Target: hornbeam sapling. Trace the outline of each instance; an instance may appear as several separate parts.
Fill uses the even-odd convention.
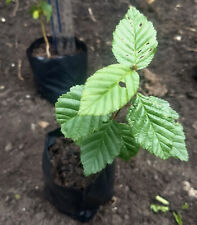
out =
[[[56,104],[56,118],[61,126],[61,130],[66,138],[71,138],[81,148],[81,160],[84,170],[86,176],[97,173],[113,162],[117,156],[127,161],[138,153],[140,147],[149,151],[149,152],[162,159],[166,159],[170,157],[174,157],[184,161],[188,161],[188,155],[185,143],[185,137],[182,126],[178,121],[179,116],[170,106],[169,102],[153,96],[145,96],[138,92],[140,79],[138,71],[144,69],[149,65],[153,58],[158,44],[156,36],[156,31],[150,21],[134,7],[130,7],[124,18],[120,22],[117,26],[113,34],[112,51],[118,63],[110,65],[99,70],[86,80],[85,85],[78,85],[71,88],[70,91],[60,97]],[[127,119],[127,123],[120,123],[116,121],[117,114],[126,104],[130,105],[128,110]]]

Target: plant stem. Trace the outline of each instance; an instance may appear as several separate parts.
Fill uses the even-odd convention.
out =
[[[121,109],[119,109],[119,110],[113,113],[112,116],[113,121],[118,115]]]
[[[40,19],[41,27],[42,31],[46,46],[46,53],[48,58],[52,57],[51,56],[51,54],[49,49],[50,47],[48,39],[46,33],[45,26],[43,21],[43,17],[41,16],[40,15]]]

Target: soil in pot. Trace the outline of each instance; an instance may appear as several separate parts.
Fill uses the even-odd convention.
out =
[[[84,175],[82,165],[80,161],[80,148],[77,146],[70,140],[62,137],[56,140],[56,143],[49,148],[49,153],[51,164],[51,173],[54,179],[55,183],[66,188],[71,188],[71,187],[78,190],[83,190],[89,186],[90,184],[94,182],[97,176],[97,174],[86,177]]]
[[[85,177],[83,174],[83,170],[80,161],[80,149],[69,139],[64,138],[59,128],[48,133],[45,142],[45,147],[43,152],[42,165],[43,169],[45,186],[44,191],[46,199],[61,212],[81,222],[87,222],[95,215],[100,205],[102,205],[112,199],[113,192],[115,168],[115,164],[107,165],[105,169],[95,175]]]
[[[40,43],[40,45],[35,46],[35,47],[32,52],[32,56],[35,57],[40,57],[47,58],[46,49],[46,44],[44,43]],[[72,49],[66,46],[70,44],[68,43],[67,45],[68,40],[64,39],[64,55],[70,55],[81,54],[79,53],[83,51],[83,49],[79,47],[81,46],[78,46],[78,48],[72,48]],[[61,57],[63,56],[59,55],[56,49],[54,44],[52,43],[50,38],[49,37],[50,42],[49,43],[50,47],[49,50],[51,54],[51,57],[49,58],[56,58]]]
[[[51,50],[52,58],[47,58],[46,56],[45,43],[43,38],[41,38],[32,43],[30,47],[27,50],[27,56],[34,74],[34,79],[39,92],[41,95],[43,97],[53,104],[55,103],[60,95],[69,91],[72,86],[77,85],[84,84],[87,77],[87,48],[85,44],[76,38],[75,37],[76,47],[77,50],[71,54],[66,54],[63,56],[58,56],[57,52],[53,46],[53,41],[52,37],[48,37],[49,42],[51,46]],[[65,43],[68,41],[64,38]]]
[[[46,45],[45,43],[41,43],[38,47],[37,45],[37,48],[33,49],[32,54],[33,57],[42,57],[47,58],[46,49]],[[51,54],[51,58],[55,58],[58,57],[57,51],[56,50],[54,46],[54,44],[53,46],[50,42],[49,45],[50,43],[50,49],[49,49]]]

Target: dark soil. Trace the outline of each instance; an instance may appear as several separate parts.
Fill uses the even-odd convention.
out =
[[[73,143],[73,142],[68,139],[62,138],[56,139],[56,143],[49,148],[49,153],[51,161],[52,168],[51,169],[51,173],[54,179],[55,183],[64,187],[69,188],[71,187],[75,189],[80,189],[80,190],[84,189],[91,183],[95,180],[96,176],[96,175],[85,177],[83,171],[82,165],[80,161],[80,148]]]
[[[47,57],[46,50],[46,45],[47,44],[43,43],[37,48],[33,49],[32,56],[37,57],[45,57],[45,58]],[[54,46],[55,45],[50,44],[50,48],[49,50],[51,54],[51,58],[55,58],[58,57],[57,52]]]
[[[173,159],[163,161],[152,156],[147,151],[141,150],[137,157],[126,163],[118,160],[116,166],[115,195],[112,202],[102,206],[94,218],[89,224],[94,225],[158,225],[177,225],[171,213],[155,214],[150,210],[150,205],[157,193],[169,200],[173,208],[177,209],[186,201],[190,208],[182,213],[183,225],[197,225],[197,219],[197,162],[197,82],[194,78],[194,69],[197,63],[197,0],[156,0],[150,5],[151,0],[105,0],[101,1],[83,0],[73,0],[73,11],[77,37],[85,41],[88,47],[89,67],[89,75],[102,67],[116,62],[111,50],[112,33],[116,25],[126,12],[129,4],[136,6],[152,21],[158,32],[158,38],[159,46],[155,58],[149,67],[149,71],[154,74],[150,79],[148,75],[144,76],[144,72],[140,74],[147,94],[159,95],[169,101],[174,109],[180,113],[180,121],[184,127],[190,159],[188,163],[183,162]],[[0,122],[1,126],[0,145],[0,225],[75,225],[79,223],[56,211],[43,197],[43,179],[41,165],[41,160],[46,132],[56,128],[56,125],[53,106],[39,96],[33,84],[33,76],[25,52],[27,47],[36,39],[42,36],[40,31],[39,22],[31,19],[29,12],[32,2],[28,0],[19,0],[19,7],[14,10],[16,4],[12,3],[8,6],[1,0],[0,5]],[[90,16],[88,8],[92,9],[95,20]],[[1,17],[6,18],[6,22],[2,22]],[[125,117],[121,114],[120,121]],[[156,81],[153,77],[160,77]]]
[[[78,53],[82,51],[82,49],[78,48],[76,48],[75,43],[75,39],[66,40],[66,42],[64,38],[63,43],[64,51],[64,55],[73,55]],[[47,58],[46,49],[46,45],[45,43],[41,43],[40,45],[33,49],[32,56],[37,57],[43,57]],[[62,56],[60,55],[59,55],[54,43],[50,43],[49,41],[50,48],[49,49],[51,56],[51,58],[57,58]],[[59,43],[58,41],[57,43]]]

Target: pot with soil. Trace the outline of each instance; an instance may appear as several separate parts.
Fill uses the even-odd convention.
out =
[[[52,41],[52,37],[48,37],[49,42],[51,47],[50,48],[51,56],[49,59],[46,55],[44,38],[41,38],[33,42],[27,50],[27,55],[33,72],[36,85],[41,95],[48,100],[53,104],[56,102],[58,97],[67,90],[74,85],[79,84],[83,84],[87,77],[87,49],[86,45],[82,42],[75,38],[76,48],[75,52],[61,56],[58,55],[55,49]],[[65,37],[64,42],[66,46],[67,40]]]
[[[54,104],[59,96],[67,90],[67,91],[74,85],[84,83],[87,77],[87,48],[85,44],[77,39],[74,35],[72,16],[72,8],[70,0],[54,1],[39,0],[31,7],[31,14],[34,19],[39,19],[43,37],[33,42],[27,50],[26,53],[33,71],[36,84],[41,95],[52,103]],[[54,37],[47,37],[45,22],[51,21],[52,35]]]
[[[48,200],[61,212],[66,214],[82,222],[86,222],[90,220],[95,214],[100,205],[105,203],[111,199],[113,194],[114,172],[114,164],[108,166],[102,172],[88,177],[84,177],[83,170],[80,160],[80,148],[78,147],[69,139],[62,138],[63,135],[61,134],[60,129],[58,129],[49,133],[46,138],[45,147],[43,154],[43,168],[45,184],[45,195]]]
[[[56,118],[61,127],[61,131],[66,138],[71,138],[76,144],[80,146],[80,161],[83,167],[84,175],[94,180],[97,174],[102,174],[109,169],[116,157],[128,161],[138,153],[140,146],[161,159],[166,159],[170,157],[174,157],[184,161],[188,161],[188,155],[185,143],[185,137],[182,126],[177,120],[179,116],[171,107],[167,101],[153,96],[145,96],[139,92],[140,78],[138,74],[138,70],[146,68],[153,58],[155,52],[157,47],[156,31],[151,23],[134,7],[130,7],[127,13],[117,26],[113,34],[112,50],[115,57],[119,63],[110,65],[98,70],[90,77],[89,77],[84,85],[77,85],[71,88],[69,92],[63,94],[55,105],[56,113]],[[125,121],[120,123],[119,113],[125,114],[125,110],[120,112],[126,104],[128,111]],[[98,189],[98,193],[103,193],[99,198],[105,193]]]

